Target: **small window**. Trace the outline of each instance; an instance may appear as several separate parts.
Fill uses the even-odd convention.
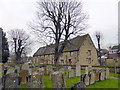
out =
[[[70,58],[69,60],[69,64],[71,65],[72,64],[72,60]]]
[[[70,52],[70,56],[74,56],[74,52]]]
[[[61,60],[61,64],[64,64],[64,60]]]
[[[88,50],[88,56],[92,55],[91,54],[91,50]]]
[[[88,64],[91,64],[93,60],[91,58],[87,58]]]

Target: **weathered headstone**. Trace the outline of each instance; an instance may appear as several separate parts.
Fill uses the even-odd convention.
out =
[[[14,73],[15,72],[15,68],[13,67],[9,67],[7,70],[7,74]]]
[[[29,70],[29,64],[23,64],[22,66],[22,70]]]
[[[109,75],[109,68],[106,68],[106,79],[108,79]]]
[[[80,76],[81,74],[81,67],[79,63],[76,63],[76,76]]]
[[[44,84],[43,75],[40,75],[36,73],[36,75],[31,75],[31,77],[30,77],[28,82],[27,83],[27,88],[44,88]]]
[[[95,81],[99,81],[100,75],[100,73],[98,69],[97,68],[95,75]]]
[[[85,68],[85,74],[88,74],[89,70],[88,69],[90,68],[86,67]]]
[[[90,84],[96,83],[95,82],[95,76],[94,72],[91,72],[90,75]]]
[[[65,77],[65,73],[61,71],[55,71],[57,72],[53,72],[51,76],[52,78],[52,88],[66,88],[66,82]]]
[[[73,70],[69,70],[68,73],[68,77],[70,78],[74,77],[74,71]]]
[[[5,75],[3,81],[4,79],[3,84],[4,82],[3,86],[4,84],[4,88],[19,88],[20,86],[18,84],[19,80],[18,82],[18,78],[17,74],[11,73],[13,74],[9,74]]]
[[[87,85],[89,85],[89,79],[90,79],[88,75],[89,74],[86,74],[84,79],[84,83]]]
[[[50,74],[53,70],[53,69],[52,65],[47,65],[45,68],[45,75],[50,75]]]
[[[22,84],[26,84],[27,80],[28,72],[28,70],[22,70],[21,73],[22,80]]]
[[[86,90],[86,86],[84,82],[81,81],[75,84],[71,87],[71,90]]]

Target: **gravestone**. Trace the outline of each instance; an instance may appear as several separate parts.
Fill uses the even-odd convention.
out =
[[[109,68],[106,68],[106,79],[108,79],[109,75]]]
[[[22,70],[29,70],[29,64],[23,64],[22,66]]]
[[[57,72],[53,72],[51,76],[52,80],[52,88],[66,88],[66,82],[65,77],[65,73],[61,71],[55,71]]]
[[[71,90],[86,90],[86,86],[84,82],[81,81],[75,84],[71,87]]]
[[[95,76],[94,72],[90,72],[90,85],[94,83],[95,83]]]
[[[85,68],[85,74],[88,74],[89,70],[88,69],[90,68],[86,67]]]
[[[52,65],[47,65],[45,68],[45,75],[50,75],[50,74],[53,70],[53,69]]]
[[[30,75],[32,75],[32,70],[33,69],[29,68],[28,73]]]
[[[3,65],[4,64],[0,63],[0,77],[3,71]]]
[[[81,74],[81,67],[79,63],[76,63],[76,76],[80,76]]]
[[[88,74],[86,74],[84,80],[85,85],[89,85],[89,79],[90,79]]]
[[[15,72],[15,68],[13,67],[9,67],[7,70],[7,74],[14,73]]]
[[[22,78],[22,82],[20,83],[25,84],[26,84],[27,80],[28,72],[28,70],[22,70],[20,74],[20,75]]]
[[[18,78],[17,74],[11,73],[6,75],[5,75],[3,80],[3,84],[4,88],[19,88],[20,86],[18,84],[19,80],[18,82]]]
[[[73,70],[69,70],[68,73],[68,78],[70,78],[74,77],[74,71]]]
[[[95,73],[95,81],[99,81],[100,73],[98,69],[97,69]]]
[[[40,75],[36,73],[35,75],[31,75],[31,76],[28,81],[27,84],[27,88],[44,88],[44,84],[43,75]]]

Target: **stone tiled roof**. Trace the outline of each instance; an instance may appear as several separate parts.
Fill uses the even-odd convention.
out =
[[[63,51],[65,52],[72,51],[79,50],[79,49],[81,46],[84,40],[89,34],[85,34],[87,35],[79,36],[78,36],[74,38],[69,40],[69,43],[68,43]],[[53,54],[54,52],[54,44],[50,44],[52,45],[48,45],[44,47],[40,47],[33,56],[37,56],[44,55]],[[62,43],[62,42],[61,41],[61,43]]]

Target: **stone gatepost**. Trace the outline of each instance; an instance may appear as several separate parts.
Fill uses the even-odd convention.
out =
[[[76,63],[76,76],[80,76],[81,74],[81,67],[79,63],[80,62]]]
[[[55,89],[59,88],[58,89],[62,88],[66,88],[66,82],[65,77],[65,73],[61,71],[55,71],[57,72],[53,72],[51,76],[52,80],[52,88],[57,88]]]

